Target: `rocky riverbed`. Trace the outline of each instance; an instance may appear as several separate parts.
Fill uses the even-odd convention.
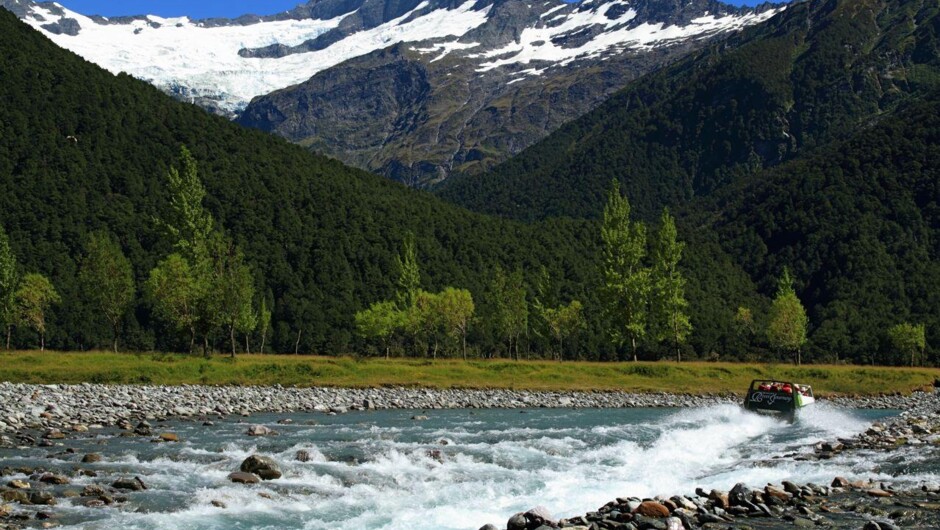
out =
[[[743,397],[733,394],[691,395],[659,393],[593,392],[537,392],[533,391],[396,388],[351,389],[333,388],[162,386],[121,386],[86,384],[76,385],[36,385],[0,383],[0,434],[10,434],[26,429],[71,429],[96,426],[117,426],[124,422],[235,415],[246,416],[262,412],[285,413],[293,412],[342,413],[352,410],[412,409],[416,410],[569,407],[577,408],[702,407],[726,403],[739,403]],[[834,399],[834,403],[851,408],[908,409],[923,405],[922,393],[909,396],[882,396]]]

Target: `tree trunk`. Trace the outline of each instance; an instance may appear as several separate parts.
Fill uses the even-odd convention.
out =
[[[631,336],[631,341],[633,358],[633,362],[638,362],[636,338],[635,336]]]
[[[208,336],[207,334],[203,336],[203,353],[204,357],[209,358],[209,345]]]
[[[301,338],[302,333],[302,329],[300,329],[299,331],[298,329],[297,340],[296,338],[295,345],[294,354],[297,355],[299,354],[299,345]]]
[[[267,329],[265,327],[262,331],[262,338],[259,353],[263,355],[264,353],[264,349],[266,337],[266,333]]]
[[[117,324],[113,324],[113,349],[114,353],[118,353],[118,326]]]
[[[191,338],[189,350],[189,353],[192,354],[194,353],[194,348],[196,332],[194,327],[190,327],[191,334]]]
[[[466,331],[463,331],[462,336],[462,348],[463,358],[465,362],[467,359],[466,338]]]
[[[246,354],[250,354],[250,348],[249,335],[247,332],[245,335],[245,350]]]
[[[41,352],[45,351],[44,350],[44,332],[41,332]]]
[[[6,331],[6,348],[7,350],[11,350],[11,341],[12,325],[8,325]]]
[[[236,355],[236,342],[235,333],[234,329],[235,329],[234,325],[230,326],[230,330],[231,352],[231,358],[234,359]]]

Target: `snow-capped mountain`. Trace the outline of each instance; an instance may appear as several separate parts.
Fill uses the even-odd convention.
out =
[[[350,162],[404,180],[422,182],[441,178],[451,170],[474,160],[498,161],[532,143],[565,121],[591,108],[629,80],[715,37],[766,20],[782,8],[769,4],[753,9],[737,8],[712,0],[588,0],[575,4],[552,0],[315,0],[275,16],[199,20],[151,16],[108,18],[79,14],[55,3],[24,0],[0,0],[0,4],[60,45],[113,72],[126,72],[184,99],[231,116],[243,113],[242,123],[271,130]],[[545,105],[532,120],[513,124],[505,115],[530,104],[518,98],[539,98]],[[510,109],[492,104],[511,95]],[[368,71],[381,67],[377,78]],[[487,144],[482,138],[498,138]]]

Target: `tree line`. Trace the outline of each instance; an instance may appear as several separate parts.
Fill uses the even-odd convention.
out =
[[[618,360],[638,360],[641,347],[655,344],[679,361],[694,330],[685,293],[687,280],[680,267],[685,248],[669,210],[664,209],[654,238],[645,224],[631,217],[631,205],[614,180],[610,187],[600,229],[600,306],[591,314],[602,322],[590,327],[584,305],[579,299],[561,300],[547,268],[541,266],[530,285],[521,266],[507,272],[496,264],[477,303],[469,289],[448,286],[436,293],[423,289],[415,234],[407,233],[394,263],[398,274],[393,298],[375,302],[353,315],[357,332],[387,358],[392,355],[426,357],[487,357],[577,359],[592,356],[578,348],[579,335],[590,329],[602,329]],[[203,205],[206,193],[191,153],[183,146],[179,156],[180,168],[171,166],[165,177],[171,196],[164,218],[155,220],[172,243],[172,253],[161,259],[140,289],[154,315],[172,330],[187,337],[188,351],[210,355],[210,337],[225,335],[233,358],[239,350],[250,354],[252,338],[260,340],[259,353],[263,353],[272,324],[271,304],[256,286],[262,283],[248,266],[243,252]],[[105,230],[89,234],[79,264],[78,279],[85,297],[112,332],[111,349],[118,351],[122,324],[137,295],[132,266],[115,237]],[[40,273],[21,274],[6,234],[0,226],[0,321],[6,334],[5,347],[10,350],[13,326],[26,326],[38,334],[40,350],[45,350],[46,312],[62,300],[51,281]],[[760,333],[771,348],[791,356],[800,365],[810,320],[795,290],[789,269],[784,268],[763,329],[759,331],[751,308],[740,306],[734,316],[735,327],[749,348]],[[891,348],[917,365],[926,347],[925,326],[903,322],[887,330]],[[293,352],[297,353],[302,330],[298,330]],[[488,342],[497,344],[492,348],[481,347]]]
[[[467,335],[472,325],[496,336],[503,347],[479,354],[490,357],[500,351],[510,358],[520,359],[520,342],[524,337],[526,355],[532,354],[530,335],[554,339],[533,353],[541,358],[566,359],[565,343],[588,328],[582,302],[575,299],[562,304],[548,303],[551,280],[543,267],[538,273],[534,290],[527,285],[521,268],[507,274],[500,266],[493,267],[481,314],[477,314],[472,292],[448,286],[438,294],[421,290],[420,269],[413,235],[407,235],[396,263],[399,273],[395,299],[376,302],[354,315],[358,334],[377,343],[387,358],[394,346],[399,353],[436,358],[441,347],[452,356],[458,352],[467,359]],[[601,259],[601,310],[597,313],[612,350],[637,362],[643,343],[667,344],[678,363],[693,329],[685,293],[686,279],[680,267],[685,244],[679,240],[674,217],[664,208],[656,237],[649,239],[647,225],[631,218],[631,205],[614,179],[609,190],[601,227],[602,252]],[[739,306],[733,321],[750,348],[761,334],[770,348],[791,357],[795,364],[802,365],[802,353],[808,337],[809,317],[795,290],[790,270],[784,268],[763,329],[759,331],[751,308]],[[909,356],[913,367],[926,348],[925,326],[901,323],[888,330],[892,348]],[[577,359],[578,351],[567,353]]]

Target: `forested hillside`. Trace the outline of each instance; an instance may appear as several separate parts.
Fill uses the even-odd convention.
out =
[[[665,205],[675,206],[708,194],[740,177],[791,160],[831,141],[847,137],[910,98],[920,96],[940,83],[940,6],[930,0],[814,0],[795,4],[766,22],[691,55],[672,66],[638,80],[600,106],[486,175],[451,179],[440,192],[444,197],[478,211],[527,220],[557,216],[596,217],[602,208],[604,191],[612,178],[620,181],[637,210],[650,219]]]
[[[430,196],[324,158],[262,132],[245,129],[190,105],[178,103],[149,85],[124,75],[116,77],[61,49],[0,8],[0,223],[9,235],[22,272],[40,272],[48,275],[63,298],[49,317],[47,343],[54,348],[83,349],[109,346],[109,327],[86,306],[76,275],[89,233],[103,229],[114,234],[132,263],[139,291],[134,309],[124,324],[124,347],[180,349],[187,341],[155,321],[139,289],[154,265],[171,251],[171,240],[157,222],[168,210],[167,168],[177,164],[181,144],[191,149],[208,194],[205,204],[210,212],[243,249],[256,277],[256,289],[273,300],[273,348],[292,352],[301,329],[300,351],[329,353],[349,351],[353,343],[353,314],[371,302],[391,296],[396,278],[394,260],[407,230],[416,233],[424,289],[454,285],[480,292],[490,268],[545,265],[567,290],[579,293],[590,285],[597,270],[591,264],[597,235],[587,223],[553,222],[537,227],[491,219],[456,208]],[[39,344],[35,333],[21,325],[15,331],[14,344],[25,348]]]

